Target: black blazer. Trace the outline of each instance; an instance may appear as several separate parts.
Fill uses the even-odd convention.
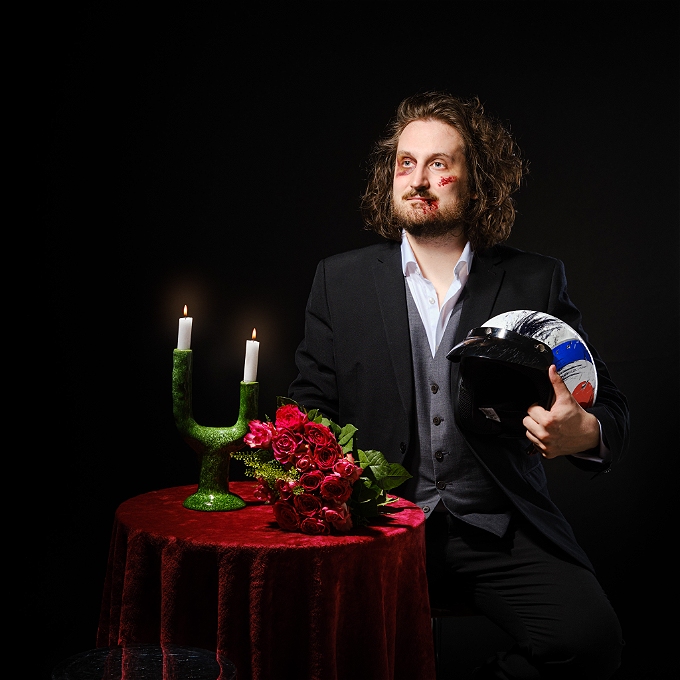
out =
[[[416,436],[414,384],[406,296],[399,243],[388,242],[329,257],[318,264],[306,310],[305,335],[295,355],[299,374],[290,387],[288,395],[306,408],[317,408],[338,424],[353,423],[358,429],[355,441],[359,448],[381,450],[388,460],[406,464],[411,440]],[[563,264],[558,260],[501,245],[474,256],[455,342],[462,340],[470,329],[478,327],[497,314],[517,309],[542,311],[558,317],[577,331],[588,344],[598,371],[597,402],[589,409],[601,423],[603,438],[612,455],[612,464],[621,457],[627,444],[629,426],[627,401],[613,383],[606,368],[581,326],[581,315],[568,297]],[[570,525],[550,499],[541,457],[527,455],[518,440],[480,437],[464,435],[472,451],[493,476],[520,513],[570,555],[592,570],[592,566],[575,539]],[[581,468],[602,471],[609,467],[574,457],[568,459]],[[452,363],[451,385],[457,385],[458,364]]]

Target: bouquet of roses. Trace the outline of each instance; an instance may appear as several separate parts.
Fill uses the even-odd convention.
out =
[[[276,521],[282,529],[316,535],[349,531],[354,526],[368,524],[372,518],[390,512],[389,505],[397,499],[386,494],[412,476],[401,465],[388,462],[379,451],[354,450],[354,438],[357,428],[350,424],[341,427],[325,417],[317,410],[305,410],[292,400],[279,397],[274,421],[251,420],[244,442],[251,449],[234,453],[232,457],[245,463],[246,475],[257,479],[256,497],[272,505]]]

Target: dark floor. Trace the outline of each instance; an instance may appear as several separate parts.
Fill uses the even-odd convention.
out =
[[[448,618],[443,620],[443,643],[440,651],[441,675],[440,680],[467,680],[473,670],[498,649],[503,649],[510,646],[512,641],[504,632],[484,617],[473,617]],[[680,676],[680,665],[671,661],[666,650],[656,651],[660,648],[662,637],[655,642],[653,638],[646,644],[637,643],[626,645],[622,666],[611,680],[677,680]]]

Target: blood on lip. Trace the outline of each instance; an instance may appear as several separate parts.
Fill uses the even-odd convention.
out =
[[[421,199],[419,202],[419,206],[423,212],[435,212],[438,208],[438,201],[434,199]]]
[[[414,201],[418,208],[425,212],[433,212],[437,210],[439,205],[439,201],[437,198],[433,198],[415,194],[417,195],[412,195],[404,196],[404,199],[408,201]]]

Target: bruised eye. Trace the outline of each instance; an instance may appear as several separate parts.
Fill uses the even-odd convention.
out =
[[[415,168],[415,162],[408,158],[404,158],[399,161],[397,168],[397,174],[401,175],[409,173]]]

